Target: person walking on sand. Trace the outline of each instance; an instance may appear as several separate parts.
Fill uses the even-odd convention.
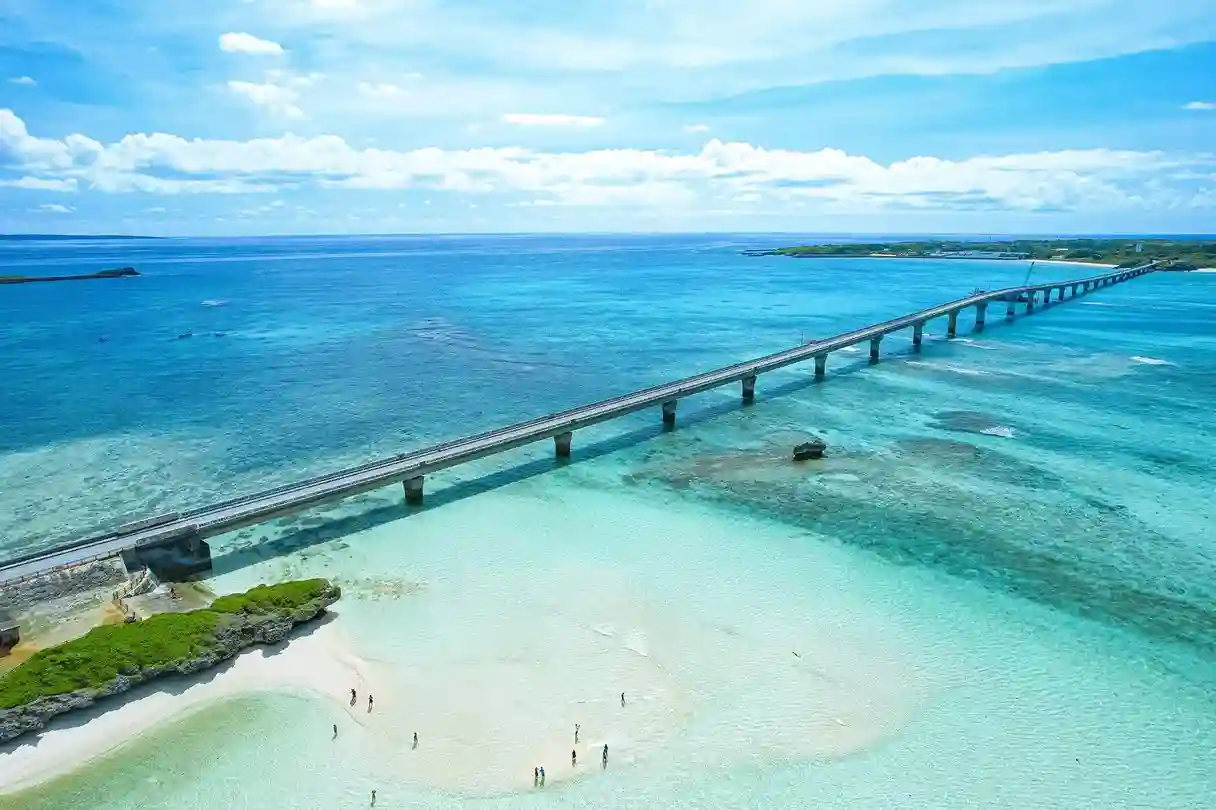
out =
[[[623,708],[625,706],[626,702],[625,698],[625,694],[626,693],[622,692],[620,697],[621,705]]]
[[[571,759],[572,767],[577,767],[577,753],[576,749],[572,749],[571,755]]]
[[[539,767],[534,767],[534,787],[537,787],[539,784]]]
[[[374,788],[371,792],[370,806],[375,808],[376,802],[376,798],[377,792]]]
[[[350,706],[354,706],[357,700],[356,690],[352,688],[350,691]]]
[[[333,727],[333,735],[332,739],[336,739],[338,735],[338,728],[336,724],[334,724]]]
[[[418,736],[417,732],[413,732],[413,747],[415,750],[418,746]]]
[[[579,733],[581,726],[576,722],[574,732],[574,743],[577,745],[579,738]]]
[[[540,786],[543,787],[545,786],[545,770],[543,766],[540,766],[539,770],[540,778]]]
[[[608,758],[608,745],[605,743],[602,750],[602,768],[606,769]]]
[[[369,714],[372,711],[374,702],[374,697],[369,694],[368,699],[368,706],[367,710]]]

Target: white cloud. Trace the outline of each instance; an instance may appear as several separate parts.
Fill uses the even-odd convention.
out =
[[[389,83],[380,83],[374,84],[363,82],[359,82],[357,88],[360,94],[372,98],[386,99],[395,97],[401,94],[402,90],[399,86]]]
[[[600,117],[559,114],[506,113],[500,117],[503,122],[521,126],[546,126],[586,128],[599,126],[604,123],[604,119]]]
[[[57,179],[26,176],[13,180],[0,180],[0,187],[7,187],[31,190],[66,192],[77,192],[78,185],[75,178]]]
[[[43,213],[66,214],[72,213],[75,210],[72,207],[54,203],[43,204],[29,210],[33,213]]]
[[[602,149],[579,152],[548,152],[516,147],[399,150],[355,147],[339,136],[257,138],[248,141],[191,139],[163,133],[133,134],[106,145],[80,134],[49,140],[28,135],[24,122],[10,111],[0,109],[0,150],[19,168],[39,177],[86,182],[99,191],[165,194],[269,192],[301,187],[317,189],[429,189],[469,195],[501,195],[504,202],[528,201],[531,205],[644,206],[697,210],[736,202],[805,205],[833,214],[885,210],[1159,210],[1211,205],[1213,155],[1176,155],[1150,151],[1090,149],[974,157],[958,161],[923,155],[888,163],[830,148],[807,152],[764,148],[753,144],[712,139],[700,151],[684,153],[641,149]]]
[[[311,6],[319,10],[328,11],[336,10],[338,11],[358,9],[360,5],[358,0],[310,0]]]
[[[29,76],[20,76],[18,77],[11,78],[7,81],[11,84],[18,85],[33,86],[37,84],[36,80]]]
[[[302,90],[312,86],[320,76],[315,75],[307,76],[299,76],[276,70],[266,72],[265,81],[258,83],[239,80],[231,80],[226,83],[230,91],[275,115],[287,118],[296,119],[306,117],[298,104]]]
[[[1216,110],[1216,102],[1198,101],[1193,101],[1184,105],[1183,109],[1198,111],[1205,111]]]
[[[703,124],[691,124],[685,126],[682,128],[685,133],[705,133],[710,131],[710,126]]]
[[[282,55],[285,51],[280,44],[272,41],[262,39],[247,33],[239,32],[223,33],[219,38],[219,46],[223,51],[233,53],[242,53],[254,55]]]
[[[165,208],[161,206],[154,206],[143,209],[143,213],[148,214],[162,214],[166,212]]]

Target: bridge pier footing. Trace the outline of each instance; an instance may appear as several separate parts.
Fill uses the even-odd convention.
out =
[[[1016,308],[1016,298],[1012,298],[1007,300],[1006,320],[1013,320],[1016,315],[1015,306]]]
[[[869,363],[874,364],[879,363],[880,353],[880,349],[882,337],[880,336],[871,339],[870,344]]]
[[[195,574],[212,571],[212,559],[209,543],[196,535],[185,537],[171,543],[161,545],[137,547],[122,552],[121,559],[129,572],[146,566],[158,580],[168,582],[180,582]]]
[[[676,422],[676,410],[678,400],[669,400],[662,403],[662,420],[665,427],[670,428],[675,426]]]
[[[742,390],[742,399],[744,403],[749,404],[754,402],[755,396],[756,376],[743,377],[741,382]]]
[[[555,445],[555,454],[557,458],[562,459],[570,458],[573,432],[566,432],[558,434],[553,437]]]
[[[420,506],[423,504],[424,482],[424,476],[418,476],[404,480],[403,482],[404,495],[406,504],[410,506]]]
[[[947,338],[952,339],[956,337],[957,332],[958,310],[949,312],[948,319]]]
[[[978,332],[984,329],[986,322],[986,312],[988,304],[985,301],[976,305],[976,311],[975,330]]]
[[[821,381],[825,378],[826,372],[827,355],[825,354],[814,356],[815,364],[815,378],[817,381]]]
[[[913,333],[913,351],[918,352],[922,349],[923,338],[924,322],[922,321],[914,324]]]

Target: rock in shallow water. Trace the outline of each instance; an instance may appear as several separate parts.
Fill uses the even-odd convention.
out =
[[[815,437],[810,441],[796,445],[793,450],[793,460],[799,461],[822,458],[827,447],[827,443],[821,438]]]

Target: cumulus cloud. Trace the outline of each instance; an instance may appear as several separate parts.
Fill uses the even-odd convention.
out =
[[[1197,111],[1205,111],[1216,110],[1216,102],[1200,101],[1193,101],[1184,105],[1183,109]]]
[[[238,32],[223,33],[219,38],[219,45],[222,51],[233,53],[242,53],[254,55],[282,55],[285,51],[280,44],[272,41],[262,39],[247,33]]]
[[[252,82],[241,80],[231,80],[226,83],[229,91],[275,115],[287,118],[298,119],[306,116],[298,104],[302,90],[313,85],[319,76],[299,76],[276,70],[267,71],[264,82]]]
[[[99,191],[165,194],[270,192],[303,186],[348,189],[431,189],[471,195],[500,194],[514,204],[547,205],[694,207],[734,202],[791,204],[840,213],[885,210],[1115,210],[1211,206],[1213,155],[1182,156],[1152,151],[1089,149],[974,157],[958,161],[924,155],[887,163],[829,148],[806,152],[712,139],[698,151],[685,153],[640,149],[602,149],[579,152],[540,151],[518,147],[399,150],[355,147],[335,135],[227,140],[189,139],[165,133],[133,134],[107,144],[79,134],[57,139],[30,136],[23,121],[10,111],[0,109],[0,155],[9,155],[9,165],[31,176],[86,183]]]
[[[36,80],[29,76],[20,76],[11,78],[7,81],[11,84],[18,85],[32,86],[37,84]]]
[[[43,204],[29,210],[33,213],[41,213],[68,214],[73,212],[75,208],[55,203]]]
[[[507,113],[500,117],[503,122],[521,126],[575,127],[586,128],[599,126],[604,123],[604,119],[600,117],[560,114]]]
[[[0,180],[0,187],[7,187],[31,190],[66,192],[77,192],[78,184],[75,178],[60,179],[26,176],[20,178],[8,180]]]

